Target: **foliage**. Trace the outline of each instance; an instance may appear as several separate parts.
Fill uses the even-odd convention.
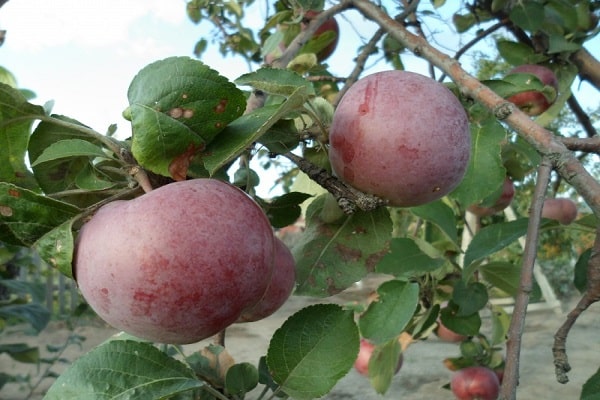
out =
[[[72,277],[73,251],[78,230],[98,207],[118,199],[129,199],[172,181],[203,177],[229,180],[257,199],[277,229],[304,217],[306,228],[292,249],[297,262],[298,294],[325,297],[342,291],[374,271],[391,277],[379,287],[371,302],[361,310],[329,304],[312,305],[291,316],[273,335],[266,355],[256,364],[240,363],[219,369],[225,349],[213,347],[196,357],[179,357],[131,337],[112,339],[79,359],[50,389],[47,398],[105,398],[240,398],[260,385],[274,396],[308,399],[324,396],[352,367],[362,335],[383,349],[427,338],[439,320],[450,329],[472,337],[461,346],[461,356],[450,360],[454,369],[476,364],[497,368],[503,364],[498,355],[510,328],[522,334],[522,328],[489,300],[501,294],[515,299],[515,314],[524,313],[530,294],[521,288],[535,285],[529,272],[533,266],[538,229],[543,232],[542,255],[557,247],[565,263],[578,257],[574,283],[589,306],[600,290],[597,261],[589,252],[600,212],[600,188],[588,163],[577,158],[598,151],[597,143],[577,137],[581,130],[591,137],[598,132],[583,110],[576,107],[570,88],[577,76],[598,85],[599,61],[586,56],[585,42],[598,33],[597,1],[474,1],[461,8],[435,0],[432,8],[418,2],[392,3],[384,8],[362,0],[342,1],[307,24],[305,10],[324,10],[321,0],[278,1],[258,31],[251,29],[246,16],[254,1],[237,2],[190,0],[186,10],[193,23],[213,23],[221,53],[241,57],[254,67],[275,53],[269,63],[231,82],[197,59],[174,57],[154,62],[137,73],[128,90],[129,106],[122,115],[131,122],[132,138],[118,141],[112,131],[104,136],[71,117],[51,114],[12,86],[0,84],[0,240],[11,246],[29,246],[64,275]],[[403,68],[403,59],[412,53],[425,57],[434,71],[452,79],[447,84],[469,113],[472,140],[470,165],[461,185],[440,201],[413,208],[364,207],[360,195],[329,174],[327,134],[339,95],[360,76],[368,57],[382,55],[391,68]],[[327,64],[320,64],[311,49],[322,48],[308,37],[322,20],[352,7],[382,29],[352,55],[356,68],[350,76],[337,78]],[[449,58],[404,26],[420,26],[421,21],[437,22],[441,10],[451,17],[458,34],[469,35],[476,28],[475,39],[454,55],[457,59],[481,39],[493,40],[498,56],[480,66],[480,83]],[[559,82],[559,93],[552,107],[533,121],[502,99],[529,90],[546,91],[544,84],[530,75],[499,77],[510,65],[543,64],[554,70]],[[553,195],[564,192],[587,203],[572,229],[590,245],[576,247],[563,225],[539,218],[550,169],[555,170]],[[269,158],[288,158],[296,164],[293,172],[276,170],[286,184],[285,194],[271,199],[259,198],[255,190],[262,172],[253,170],[249,162],[267,150]],[[507,175],[515,181],[517,220],[496,214],[470,225],[466,207],[495,195]],[[328,190],[289,190],[308,176]],[[515,396],[517,374],[508,374],[502,389],[507,398]],[[582,398],[598,397],[596,373],[584,387]],[[566,354],[556,352],[558,380],[566,379]],[[390,380],[374,378],[378,392],[386,392]],[[198,58],[209,43],[204,38],[194,48]],[[483,313],[493,314],[491,329],[482,324]],[[507,370],[518,371],[515,357],[507,357]],[[382,366],[376,370],[382,377],[394,375]],[[523,252],[518,240],[527,234],[528,244]],[[265,170],[278,163],[263,161]],[[509,342],[505,351],[516,353]],[[287,48],[277,50],[280,40]]]

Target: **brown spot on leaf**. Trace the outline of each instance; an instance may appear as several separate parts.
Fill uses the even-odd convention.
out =
[[[9,195],[13,197],[19,198],[21,195],[21,194],[18,190],[14,189],[9,189],[8,192]]]
[[[341,260],[345,262],[349,262],[353,261],[355,262],[360,260],[362,253],[360,250],[345,246],[338,242],[335,247],[336,251],[339,255]]]
[[[174,180],[179,181],[184,181],[187,177],[187,171],[192,160],[197,153],[201,151],[205,148],[204,144],[198,145],[198,146],[191,143],[185,151],[171,161],[168,169],[171,176]]]
[[[194,115],[194,111],[190,109],[185,109],[183,112],[183,118],[188,119],[193,117]]]
[[[184,93],[183,95],[182,93],[182,98],[185,99],[189,98],[188,97],[188,94]]]
[[[169,110],[168,114],[173,118],[179,118],[183,116],[184,111],[182,108],[178,107],[170,110]]]
[[[223,127],[223,123],[221,122],[217,122],[216,124],[215,122],[215,127],[217,128],[221,128]]]
[[[227,103],[228,105],[228,100],[226,99],[221,99],[218,104],[214,107],[214,112],[217,113],[223,113],[226,109]]]
[[[4,216],[5,217],[10,217],[13,215],[13,211],[11,207],[3,205],[0,205],[0,215]]]

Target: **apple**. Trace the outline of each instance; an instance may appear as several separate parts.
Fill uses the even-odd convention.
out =
[[[576,204],[571,200],[567,198],[549,198],[544,200],[542,211],[542,217],[555,220],[564,225],[568,225],[576,219],[578,213]]]
[[[442,322],[438,320],[438,325],[435,331],[436,336],[441,340],[445,342],[454,343],[462,342],[468,338],[467,336],[459,334],[451,330],[445,326]]]
[[[360,343],[359,352],[354,364],[354,368],[355,368],[357,372],[364,376],[369,376],[369,363],[373,352],[376,346],[365,338],[361,338]],[[402,366],[403,360],[403,356],[401,353],[394,373],[398,373]]]
[[[506,99],[513,103],[529,116],[536,116],[541,114],[549,108],[553,103],[556,97],[551,101],[541,92],[536,90],[532,90],[515,94]],[[535,75],[544,85],[553,87],[555,91],[558,91],[558,81],[556,76],[552,70],[542,65],[529,64],[525,64],[516,67],[507,73],[507,75],[518,73],[526,73]]]
[[[273,271],[269,285],[264,295],[258,303],[253,307],[243,312],[238,322],[247,322],[258,321],[271,315],[283,305],[293,292],[295,285],[295,261],[292,254],[283,241],[275,237],[274,260]]]
[[[496,200],[492,206],[487,207],[475,204],[468,207],[468,211],[480,217],[492,215],[502,211],[510,205],[513,199],[515,194],[515,190],[513,182],[510,178],[506,177],[503,183],[502,190],[499,196]]]
[[[165,185],[132,200],[112,202],[100,208],[88,222],[84,224],[77,237],[73,260],[74,277],[85,300],[102,319],[114,327],[141,338],[156,342],[178,344],[193,343],[214,335],[236,321],[244,311],[255,306],[267,291],[273,268],[274,242],[273,231],[265,214],[255,201],[239,189],[225,182],[213,179],[194,179]]]
[[[411,72],[394,70],[375,73],[358,80],[344,95],[334,113],[329,139],[329,157],[333,171],[343,181],[359,190],[386,199],[390,206],[405,207],[416,206],[431,202],[444,196],[456,187],[462,180],[470,157],[471,140],[467,115],[460,102],[444,85],[428,77]]]
[[[497,374],[487,367],[479,366],[472,366],[461,369],[454,373],[450,385],[452,391],[458,400],[496,400],[499,394],[500,385]]]
[[[318,27],[313,36],[312,40],[316,39],[325,32],[333,32],[335,35],[333,40],[325,47],[316,53],[317,59],[320,63],[331,56],[337,47],[339,39],[339,26],[335,18],[332,17],[327,19]],[[305,30],[309,22],[321,13],[314,10],[308,10],[304,15],[304,20],[302,24],[302,30]]]

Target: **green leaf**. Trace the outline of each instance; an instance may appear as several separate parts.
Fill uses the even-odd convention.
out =
[[[125,340],[113,340],[104,343],[76,360],[65,372],[61,374],[48,391],[45,400],[54,400],[85,399],[90,400],[121,399],[142,400],[167,398],[197,388],[201,388],[204,384],[195,377],[193,372],[184,364],[172,358],[149,343]]]
[[[442,266],[444,259],[432,258],[422,251],[413,239],[407,238],[393,238],[390,242],[390,252],[386,253],[376,267],[378,273],[390,274],[400,278],[412,278],[433,271]]]
[[[559,34],[553,34],[549,36],[548,54],[554,54],[566,52],[574,52],[582,48],[581,44],[567,40],[563,35]]]
[[[29,303],[25,304],[17,304],[3,305],[0,309],[0,318],[4,319],[13,318],[17,319],[20,321],[28,323],[32,326],[37,333],[41,332],[47,325],[51,317],[49,312],[43,305],[36,303]]]
[[[402,356],[400,342],[395,338],[382,345],[375,348],[369,360],[368,369],[369,378],[371,385],[378,394],[385,394],[389,388],[398,368],[399,361]]]
[[[281,228],[294,223],[301,215],[301,209],[300,205],[305,201],[312,196],[309,194],[297,192],[290,192],[275,198],[269,203],[264,204],[263,208],[273,227],[276,228]]]
[[[600,400],[600,369],[599,369],[583,384],[581,393],[580,400]]]
[[[206,149],[205,154],[202,155],[205,167],[209,172],[212,175],[237,157],[255,142],[259,141],[261,137],[278,121],[290,112],[300,108],[307,98],[299,89],[291,95],[288,99],[279,105],[273,106],[262,107],[240,117],[227,126],[224,130]]]
[[[470,282],[466,284],[464,280],[460,280],[455,283],[452,294],[452,301],[459,307],[455,315],[458,317],[465,317],[473,314],[484,308],[488,301],[489,297],[485,285],[479,282]]]
[[[306,212],[306,229],[292,250],[297,264],[297,294],[319,296],[327,296],[340,292],[362,278],[367,272],[372,271],[379,260],[387,251],[387,246],[391,236],[392,225],[387,208],[381,208],[371,212],[357,212],[350,216],[345,216],[333,222],[326,223],[322,220],[321,215],[327,194],[318,197],[310,204]]]
[[[255,89],[260,90],[273,95],[280,95],[285,97],[289,97],[298,92],[305,96],[314,96],[315,94],[312,83],[296,73],[289,70],[276,68],[260,68],[257,71],[245,74],[233,81],[240,86],[250,86]]]
[[[484,280],[509,295],[515,297],[519,288],[521,268],[520,265],[508,262],[498,261],[484,264],[478,267],[482,275]]]
[[[540,3],[530,1],[528,2],[519,2],[514,6],[509,15],[511,21],[521,28],[532,33],[534,33],[541,29],[542,26],[545,19],[544,6]]]
[[[579,292],[583,294],[587,289],[588,284],[587,279],[588,263],[591,256],[592,249],[589,248],[581,253],[575,265],[574,272],[574,277],[573,281],[575,286]]]
[[[456,29],[458,33],[462,33],[467,31],[478,22],[476,17],[474,14],[470,13],[464,15],[458,14],[454,14],[452,20]]]
[[[447,236],[450,241],[458,246],[458,236],[456,226],[457,224],[456,217],[452,209],[443,202],[443,200],[439,200],[437,201],[428,203],[424,205],[410,208],[410,210],[415,216],[431,222],[438,226],[443,233]]]
[[[473,336],[478,334],[481,326],[481,316],[477,313],[461,317],[457,315],[458,306],[452,302],[449,302],[448,306],[442,309],[440,313],[440,320],[447,328],[459,334],[469,336]]]
[[[44,150],[36,160],[32,164],[32,168],[42,163],[59,159],[77,157],[89,157],[96,158],[94,157],[109,158],[107,154],[102,151],[102,148],[88,141],[80,139],[69,139],[56,142],[52,144]]]
[[[30,246],[43,236],[80,212],[78,208],[68,204],[4,182],[0,182],[0,224],[3,228],[0,232],[0,241],[8,241],[12,238],[14,244]]]
[[[133,79],[128,90],[129,108],[124,113],[130,118],[133,130],[132,153],[141,166],[164,176],[173,176],[172,172],[169,168],[180,156],[185,159],[195,156],[223,130],[225,126],[242,114],[245,108],[245,98],[243,92],[225,78],[201,62],[187,57],[171,57],[147,65]]]
[[[249,363],[245,362],[243,363],[235,364],[228,369],[225,378],[225,388],[228,393],[238,396],[241,396],[255,388],[258,384],[259,375],[256,367]]]
[[[30,346],[26,343],[12,343],[10,344],[0,344],[0,353],[6,353],[13,359],[20,362],[27,363],[37,363],[40,361],[39,352],[39,348]]]
[[[30,189],[35,189],[37,185],[25,162],[31,127],[34,119],[38,116],[45,115],[42,107],[30,104],[20,91],[0,82],[0,150],[0,181],[11,183]]]
[[[42,259],[61,273],[69,278],[73,278],[72,267],[72,258],[74,250],[74,242],[72,228],[73,222],[79,217],[75,217],[67,220],[39,238],[32,246]]]
[[[512,65],[532,64],[536,64],[540,62],[545,61],[548,57],[541,54],[537,53],[529,46],[518,42],[514,42],[506,40],[497,40],[497,47],[502,58]]]
[[[459,186],[449,194],[465,208],[472,204],[477,203],[481,200],[494,193],[503,183],[506,176],[506,171],[502,162],[501,151],[502,143],[506,141],[506,132],[503,126],[495,119],[488,119],[479,123],[471,123],[471,136],[472,140],[470,161],[467,170],[463,179]]]
[[[464,268],[469,267],[474,261],[479,260],[492,254],[504,248],[526,234],[529,221],[528,217],[515,220],[489,225],[483,228],[474,236],[465,253],[464,260]],[[469,278],[465,275],[464,279]]]
[[[497,305],[493,305],[491,311],[491,319],[492,331],[490,339],[492,346],[498,345],[505,342],[507,338],[507,334],[509,329],[511,318],[508,314],[503,307]]]
[[[296,399],[311,399],[323,396],[330,391],[333,387],[352,367],[357,356],[359,348],[359,335],[352,311],[344,310],[339,305],[329,304],[318,304],[304,308],[288,318],[280,328],[276,330],[270,342],[267,354],[267,364],[274,380],[280,385],[285,393]]]
[[[359,325],[361,335],[376,344],[380,344],[396,338],[405,328],[413,316],[419,300],[419,285],[415,283],[396,280],[392,280],[382,283],[377,290],[378,297],[376,301],[372,302],[364,313],[360,316]]]

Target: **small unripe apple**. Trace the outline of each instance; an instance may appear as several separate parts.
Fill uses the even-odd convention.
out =
[[[491,206],[487,207],[474,204],[468,207],[468,211],[480,217],[493,215],[503,210],[509,206],[513,199],[515,194],[515,190],[513,182],[510,178],[506,177],[503,183],[502,190],[500,194],[495,203]]]
[[[359,352],[356,360],[354,366],[357,372],[364,376],[369,376],[369,363],[374,350],[376,346],[372,343],[366,339],[361,338],[360,343]],[[401,354],[396,367],[395,372],[398,373],[402,366],[403,360],[403,355]]]
[[[578,213],[576,204],[571,200],[567,198],[549,198],[544,200],[542,211],[542,217],[555,220],[562,224],[567,225],[571,224],[576,218]]]
[[[375,73],[358,80],[344,95],[334,113],[329,139],[330,145],[329,157],[333,171],[340,179],[359,190],[388,200],[390,206],[407,207],[421,205],[441,198],[455,188],[462,180],[470,157],[471,139],[467,115],[461,104],[451,91],[442,84],[428,77],[412,72],[395,70]]]
[[[249,322],[261,320],[271,315],[281,307],[291,295],[295,286],[295,261],[292,254],[286,245],[281,240],[276,237],[275,240],[273,271],[269,285],[264,295],[258,303],[251,308],[244,311],[238,322]]]
[[[507,100],[513,103],[522,110],[522,111],[531,116],[536,116],[541,114],[549,108],[553,103],[556,97],[551,102],[541,91],[532,90],[519,93],[516,94],[507,98]],[[507,73],[508,75],[518,73],[527,73],[535,75],[544,85],[553,87],[555,91],[558,91],[558,81],[556,76],[552,70],[544,66],[532,64],[525,64],[516,67]]]
[[[500,385],[497,374],[487,367],[479,366],[473,366],[456,371],[452,377],[450,386],[453,393],[458,400],[496,400],[499,394]]]
[[[244,311],[258,303],[267,289],[273,269],[274,242],[272,228],[265,214],[255,201],[233,185],[213,179],[195,179],[168,184],[132,200],[112,202],[100,208],[79,232],[74,253],[74,276],[85,300],[100,317],[114,327],[141,338],[156,342],[178,344],[193,343],[214,335],[236,321]]]

